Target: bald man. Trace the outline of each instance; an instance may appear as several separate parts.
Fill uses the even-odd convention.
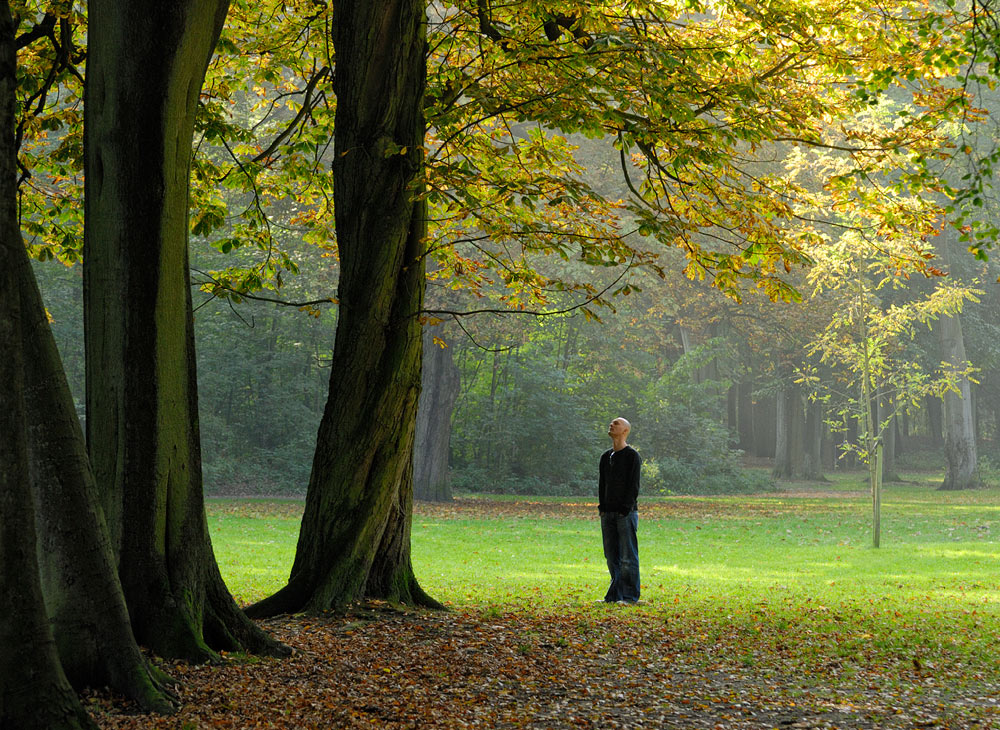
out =
[[[625,418],[619,417],[610,422],[608,433],[612,440],[612,448],[602,454],[599,464],[599,503],[604,553],[612,581],[603,601],[614,603],[637,603],[640,597],[640,585],[637,534],[638,517],[637,510],[641,464],[641,456],[626,442],[632,426]]]

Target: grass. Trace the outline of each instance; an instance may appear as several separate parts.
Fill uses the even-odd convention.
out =
[[[911,476],[908,484],[886,486],[882,509],[882,548],[871,548],[870,505],[862,477],[852,473],[824,486],[785,484],[781,493],[739,497],[642,499],[640,510],[640,556],[644,603],[633,615],[684,624],[693,645],[708,643],[731,654],[743,667],[792,654],[792,664],[819,661],[861,666],[872,662],[959,667],[962,676],[1000,669],[996,646],[1000,633],[1000,489],[947,493],[934,490],[940,476]],[[457,505],[418,508],[413,525],[413,564],[418,577],[429,593],[454,608],[492,615],[519,612],[579,613],[582,621],[598,625],[607,607],[592,603],[603,595],[607,582],[594,503],[585,500],[532,498],[528,500],[463,500]],[[211,500],[208,519],[222,573],[240,602],[254,601],[282,586],[292,561],[302,504],[294,500],[248,501]]]

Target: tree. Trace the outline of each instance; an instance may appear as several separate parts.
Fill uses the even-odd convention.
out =
[[[951,374],[956,384],[942,393],[944,409],[944,450],[947,468],[941,488],[948,490],[965,489],[978,486],[977,450],[972,412],[972,394],[960,315],[955,312],[939,319],[935,328],[939,335],[943,365]]]
[[[0,360],[0,617],[0,639],[4,646],[0,667],[0,723],[2,727],[55,730],[95,727],[81,706],[62,669],[43,601],[36,554],[34,512],[29,486],[28,425],[25,398],[25,358],[22,349],[22,311],[15,273],[18,257],[23,250],[17,217],[16,192],[15,96],[17,84],[14,23],[8,1],[0,5],[0,349],[5,354]]]
[[[99,0],[89,5],[88,69],[86,82],[84,291],[87,358],[87,438],[134,631],[139,641],[160,655],[202,661],[215,657],[214,649],[280,653],[284,650],[243,615],[224,586],[212,551],[203,504],[188,263],[188,196],[192,130],[204,73],[225,17],[228,1],[164,3],[149,1],[124,4]]]
[[[838,303],[834,316],[808,347],[809,354],[817,357],[819,363],[830,366],[845,389],[839,393],[839,415],[843,431],[851,419],[857,422],[857,443],[846,443],[847,448],[856,451],[868,466],[872,503],[872,539],[874,547],[880,546],[880,517],[885,435],[897,411],[913,407],[929,394],[939,395],[955,388],[960,379],[968,375],[968,364],[930,374],[922,370],[919,363],[908,359],[903,344],[914,337],[916,324],[926,324],[955,316],[966,300],[975,301],[976,291],[960,283],[938,280],[931,294],[899,303],[888,302],[887,292],[905,288],[906,277],[900,274],[909,258],[907,240],[883,240],[880,254],[858,246],[852,235],[847,234],[825,246],[809,275],[816,296],[826,295]],[[830,400],[837,388],[818,376],[815,365],[800,379],[811,387],[814,396]]]
[[[416,498],[427,501],[451,501],[451,492],[448,470],[452,412],[459,393],[460,381],[459,371],[454,362],[451,347],[436,341],[438,328],[424,327],[423,346],[424,355],[422,373],[421,392],[415,427],[414,464],[414,493]]]
[[[338,298],[340,306],[331,372],[329,397],[320,427],[296,556],[287,586],[250,609],[251,616],[329,608],[366,596],[435,605],[417,584],[410,562],[410,529],[412,494],[412,453],[420,380],[422,344],[419,319],[424,289],[423,245],[426,232],[426,207],[421,196],[424,179],[423,155],[426,16],[423,0],[401,0],[397,2],[336,3],[333,41],[337,62],[334,86],[338,104],[333,165],[337,238],[341,264]]]

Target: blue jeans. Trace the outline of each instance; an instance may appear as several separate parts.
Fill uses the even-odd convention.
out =
[[[601,513],[601,523],[604,553],[611,578],[611,583],[604,600],[608,602],[626,601],[631,602],[638,601],[640,596],[640,584],[637,533],[638,513],[634,510],[626,515],[607,512]]]

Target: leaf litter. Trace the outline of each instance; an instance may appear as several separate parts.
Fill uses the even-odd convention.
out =
[[[899,728],[1000,728],[1000,682],[995,674],[967,664],[949,664],[946,657],[869,662],[799,651],[774,636],[761,640],[737,628],[722,630],[710,619],[661,612],[657,606],[571,605],[564,610],[498,607],[444,611],[410,611],[373,601],[340,614],[286,616],[263,622],[264,627],[296,650],[293,658],[282,660],[230,655],[217,665],[168,664],[164,668],[178,680],[182,707],[175,716],[142,715],[122,700],[97,691],[86,695],[90,710],[104,730],[232,728],[500,728],[668,728],[747,730],[778,728],[894,729]]]

